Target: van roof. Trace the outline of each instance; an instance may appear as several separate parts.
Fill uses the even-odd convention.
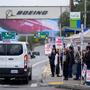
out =
[[[4,43],[6,44],[10,43],[11,44],[29,44],[27,42],[15,41],[0,41],[1,44],[5,44]]]

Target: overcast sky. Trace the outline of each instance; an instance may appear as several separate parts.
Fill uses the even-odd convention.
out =
[[[69,5],[69,1],[71,0],[0,0],[0,6],[65,6]]]

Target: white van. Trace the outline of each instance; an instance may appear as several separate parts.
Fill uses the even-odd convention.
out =
[[[25,42],[13,42],[15,41],[11,42],[5,42],[1,41],[0,44],[0,78],[10,79],[12,78],[23,80],[26,82],[24,83],[28,83],[30,78],[31,81],[32,75],[32,67],[30,65],[30,56],[29,51],[30,53],[29,49],[30,50],[28,47],[30,46]]]

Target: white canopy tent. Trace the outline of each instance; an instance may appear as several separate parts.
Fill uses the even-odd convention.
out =
[[[84,37],[89,38],[90,38],[90,29],[85,32],[84,33]]]
[[[84,42],[88,42],[89,44],[90,40],[90,29],[86,30],[88,31],[83,32],[83,34],[81,33],[72,35],[72,36],[66,38],[66,42],[73,40],[77,41],[75,42],[80,42],[83,35],[83,40]]]

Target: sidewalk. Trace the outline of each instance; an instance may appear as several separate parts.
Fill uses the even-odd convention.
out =
[[[44,69],[42,75],[42,80],[43,84],[42,82],[41,86],[54,86],[58,88],[72,89],[77,90],[90,90],[90,87],[85,85],[81,84],[81,81],[79,80],[73,80],[73,78],[69,78],[68,80],[63,80],[62,77],[58,77],[54,76],[56,77],[51,77],[50,68],[49,64],[47,64]],[[83,82],[82,81],[82,83],[83,83]]]

